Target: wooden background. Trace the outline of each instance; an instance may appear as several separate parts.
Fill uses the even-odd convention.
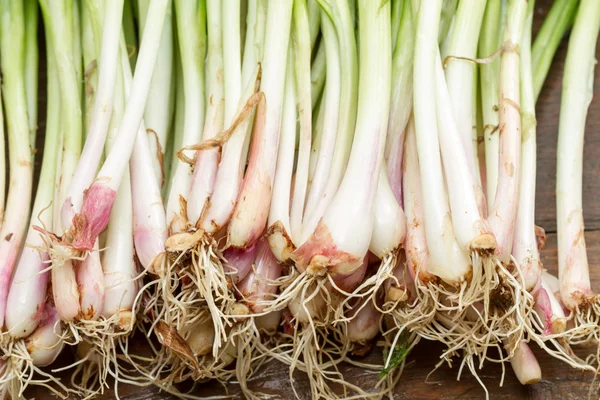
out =
[[[545,228],[548,235],[546,247],[542,252],[544,267],[555,274],[557,268],[555,203],[556,147],[562,76],[567,45],[567,41],[563,39],[537,105],[538,135],[537,198],[536,216],[537,224]],[[497,365],[488,365],[478,374],[490,392],[491,399],[573,399],[586,398],[594,375],[573,370],[536,348],[535,352],[542,367],[543,378],[537,385],[521,386],[508,365],[504,382],[500,387],[501,368]],[[457,370],[444,366],[427,378],[437,361],[442,347],[435,343],[421,342],[408,358],[409,362],[395,393],[397,399],[475,399],[484,397],[484,390],[468,372],[464,372],[460,381],[456,380]],[[586,237],[593,287],[600,290],[600,156],[600,71],[597,67],[594,88],[595,96],[588,113],[584,162],[584,213],[587,231]],[[249,386],[257,391],[278,395],[283,399],[293,398],[287,366],[272,362],[250,382]],[[122,399],[170,399],[175,397],[162,393],[153,387],[141,388],[119,385],[119,394]],[[377,380],[376,376],[354,367],[349,367],[345,369],[345,378],[364,388],[373,387]],[[217,383],[207,383],[198,386],[196,394],[200,396],[225,395],[226,391]],[[553,0],[537,0],[534,32],[538,29]],[[302,397],[308,399],[312,397],[304,374],[295,374],[295,384]],[[45,399],[56,398],[40,388],[32,388],[27,394],[27,398]],[[40,102],[40,132],[44,132],[45,120],[45,100],[42,95]],[[67,349],[55,365],[64,365],[74,359]],[[376,362],[381,359],[381,351],[375,350],[365,358]],[[232,383],[227,388],[229,395],[240,395],[239,387]],[[110,399],[116,396],[109,390],[101,398]],[[45,91],[45,79],[41,77],[40,90]],[[44,55],[40,53],[40,65],[44,65]],[[597,390],[592,397],[598,398]],[[600,55],[599,46],[596,55]]]

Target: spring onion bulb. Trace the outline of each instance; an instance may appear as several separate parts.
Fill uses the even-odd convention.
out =
[[[403,201],[407,227],[406,237],[404,246],[406,253],[406,263],[410,274],[415,281],[426,283],[437,278],[427,272],[428,258],[428,251],[424,219],[423,203],[419,164],[417,152],[414,119],[411,118],[407,126],[403,164]]]
[[[261,314],[264,310],[267,303],[276,295],[277,287],[276,280],[280,277],[282,266],[277,260],[274,255],[269,244],[266,240],[260,240],[257,244],[256,256],[252,270],[249,273],[243,280],[236,285],[245,303],[252,312],[256,314]]]
[[[24,391],[31,385],[43,386],[45,390],[49,390],[58,397],[65,398],[73,391],[63,384],[60,379],[40,368],[47,366],[54,362],[64,347],[63,335],[61,322],[56,311],[50,304],[46,304],[45,309],[39,325],[35,331],[25,339],[17,341],[11,349],[11,357],[3,360],[3,365],[0,364],[0,382],[2,386],[1,394],[8,392],[12,398],[23,398]]]
[[[23,50],[25,45],[24,24],[24,8],[21,0],[3,1],[0,5],[0,9],[2,17],[0,35],[1,67],[4,80],[2,89],[8,132],[10,178],[6,206],[0,231],[0,235],[3,239],[0,244],[0,326],[4,326],[5,317],[10,280],[13,272],[26,231],[29,212],[29,204],[31,196],[33,173],[29,140],[30,135],[28,126],[27,103],[24,78],[22,72],[24,68]]]
[[[406,217],[392,190],[385,166],[383,165],[380,169],[374,207],[374,219],[373,230],[369,246],[369,250],[376,256],[382,260],[382,266],[379,268],[387,268],[391,270],[394,263],[392,262],[404,241],[406,233]]]
[[[592,97],[596,43],[600,26],[600,3],[588,0],[582,0],[577,13],[569,42],[563,80],[559,126],[557,161],[557,185],[556,190],[557,206],[558,257],[559,265],[560,297],[564,305],[578,316],[585,318],[585,307],[590,306],[597,310],[597,303],[593,298],[590,284],[589,269],[585,243],[582,207],[582,178],[583,148],[586,116]],[[598,316],[598,310],[593,313]]]

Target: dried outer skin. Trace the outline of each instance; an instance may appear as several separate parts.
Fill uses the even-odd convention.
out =
[[[67,233],[67,239],[71,238],[71,246],[78,251],[91,251],[98,236],[105,229],[108,224],[111,211],[116,198],[117,192],[108,186],[101,183],[96,182],[85,191],[83,205],[80,213],[76,214],[73,218],[72,225]]]

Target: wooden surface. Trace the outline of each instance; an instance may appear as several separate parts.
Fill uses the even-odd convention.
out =
[[[567,40],[563,40],[537,105],[538,131],[537,203],[536,216],[537,224],[545,228],[548,233],[546,248],[542,252],[542,259],[545,268],[554,273],[557,267],[555,203],[556,146],[562,74]],[[528,386],[521,386],[507,365],[504,385],[499,387],[501,372],[499,365],[488,365],[478,374],[490,392],[491,399],[574,399],[587,398],[593,377],[592,374],[575,371],[536,348],[535,352],[542,367],[543,378],[541,382]],[[397,399],[475,399],[484,397],[484,392],[476,380],[465,371],[460,381],[456,381],[457,370],[442,367],[427,378],[437,361],[442,346],[422,342],[408,358],[409,362],[395,393]],[[584,213],[587,231],[586,238],[593,285],[596,290],[600,289],[600,98],[600,68],[596,68],[595,95],[589,111],[587,126],[584,165]],[[279,395],[283,399],[293,398],[287,367],[276,363],[271,363],[250,382],[250,387],[261,392]],[[122,399],[169,399],[174,398],[151,387],[139,388],[119,385],[119,394]],[[354,367],[344,369],[346,379],[364,388],[372,387],[376,381],[376,376]],[[223,387],[215,383],[206,383],[198,386],[196,394],[200,396],[222,395],[227,393]],[[305,399],[310,399],[310,391],[305,377],[301,374],[295,374],[295,382],[298,393]],[[535,31],[548,10],[552,0],[537,0]],[[48,399],[55,397],[40,389],[33,389],[27,394],[27,398]],[[40,101],[40,128],[43,133],[45,108],[45,98]],[[56,365],[63,365],[72,360],[72,356],[68,349]],[[240,395],[239,387],[232,383],[227,388],[229,395]],[[379,361],[381,357],[380,351],[374,350],[365,359]],[[100,398],[107,399],[115,398],[114,392],[108,391]],[[599,397],[596,391],[592,398]]]

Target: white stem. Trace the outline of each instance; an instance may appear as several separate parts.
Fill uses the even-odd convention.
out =
[[[116,193],[128,164],[135,143],[136,135],[140,125],[148,93],[154,65],[158,54],[159,41],[169,0],[152,0],[148,13],[148,19],[140,50],[131,92],[127,102],[121,125],[114,144],[98,174],[96,181],[86,190],[81,212],[73,218],[74,224],[68,229],[69,246],[76,251],[83,252],[91,250],[97,237],[107,226],[110,213],[116,197]]]
[[[482,245],[495,247],[491,235],[485,238],[490,240],[489,245],[480,242],[484,234],[489,234],[489,228],[481,216],[478,208],[477,197],[478,184],[469,178],[471,174],[469,160],[473,160],[472,153],[467,151],[462,141],[452,106],[453,101],[449,93],[439,53],[435,62],[436,66],[435,97],[436,106],[437,126],[439,134],[439,141],[447,187],[454,231],[457,241],[463,250],[470,251],[477,249]]]
[[[509,5],[504,36],[503,51],[501,55],[500,85],[499,122],[500,148],[498,170],[498,180],[495,199],[488,220],[496,237],[498,246],[497,255],[501,262],[508,263],[512,248],[515,223],[519,198],[521,131],[520,98],[520,64],[519,45],[522,38],[527,7],[527,0],[510,0]]]
[[[594,55],[600,26],[600,2],[593,0],[583,0],[579,7],[569,42],[563,79],[559,125],[557,160],[557,185],[556,189],[559,275],[562,301],[571,310],[576,309],[591,292],[588,261],[586,251],[584,235],[584,224],[582,208],[582,181],[583,151],[586,117],[593,94],[594,70],[596,62]]]
[[[253,77],[255,74],[257,64],[263,60],[265,34],[267,14],[267,0],[248,0],[248,9],[246,25],[246,32],[243,52],[242,73],[242,81],[245,87],[250,81],[254,81]]]
[[[106,232],[106,239],[105,250],[102,254],[102,263],[104,270],[105,300],[102,311],[104,317],[109,318],[121,310],[131,310],[136,292],[136,284],[134,280],[136,274],[134,256],[132,204],[132,194],[129,171],[126,171],[122,182],[117,194],[114,207],[111,213]],[[115,108],[111,125],[119,126],[122,118],[127,95],[124,91],[125,82],[129,76],[129,86],[131,79],[130,66],[123,37],[120,42],[120,64],[115,93]],[[109,134],[107,145],[108,152],[114,140],[114,135]],[[152,182],[151,174],[147,174],[147,169],[145,175]],[[132,159],[137,155],[137,148],[132,155]],[[111,129],[111,133],[115,133],[116,129]]]
[[[78,287],[80,302],[80,306],[82,314],[77,317],[86,320],[97,320],[103,309],[105,293],[103,269],[100,258],[98,241],[97,239],[92,250],[83,261],[79,261],[75,263],[76,279]]]
[[[230,218],[237,200],[245,168],[250,137],[249,131],[252,125],[253,118],[251,117],[243,120],[236,128],[230,139],[224,145],[211,198],[205,216],[202,221],[202,228],[207,232],[214,233],[226,225]],[[266,4],[261,0],[251,0],[249,3],[242,69],[242,80],[245,88],[237,108],[238,114],[246,104],[253,92],[259,71],[259,63],[262,59],[264,36],[264,28],[266,16]]]
[[[412,111],[413,87],[413,76],[412,65],[414,61],[414,41],[415,37],[414,24],[414,19],[417,11],[413,11],[409,1],[405,1],[403,6],[401,18],[399,18],[399,28],[398,37],[401,43],[394,49],[392,64],[392,85],[391,102],[385,155],[389,162],[388,167],[388,171],[395,167],[391,162],[393,160],[401,166],[402,162],[401,157],[390,157],[392,147],[395,145],[401,150],[404,146],[404,132]]]
[[[296,103],[296,90],[294,78],[294,58],[293,51],[289,48],[288,55],[282,118],[277,163],[274,180],[273,191],[268,219],[269,235],[269,242],[272,252],[281,263],[287,261],[291,252],[295,249],[294,243],[291,237],[290,210],[291,184],[294,166],[294,156],[296,140],[296,122],[297,118]]]
[[[538,315],[543,325],[543,333],[548,335],[562,333],[564,332],[568,321],[562,306],[556,296],[559,292],[559,287],[555,293],[544,277],[542,277],[540,286],[535,295],[536,299],[534,310]]]
[[[546,270],[545,269],[542,273],[542,283],[548,287],[550,288],[553,293],[558,293],[560,290],[560,283],[559,279],[555,276],[551,274]]]
[[[93,181],[99,165],[112,113],[115,82],[118,65],[118,46],[121,29],[121,23],[123,7],[123,0],[109,0],[104,7],[104,17],[99,65],[98,89],[95,96],[95,102],[89,130],[80,158],[66,192],[66,197],[61,214],[62,224],[66,227],[70,225],[74,215],[80,211],[83,200],[84,191]],[[90,15],[90,18],[99,18],[99,15]]]
[[[437,111],[431,107],[436,98],[436,59],[438,51],[437,39],[442,0],[434,0],[426,7],[420,7],[419,12],[415,46],[416,50],[413,74],[414,78],[414,113],[418,154],[422,184],[422,190],[426,236],[429,249],[428,271],[452,285],[458,285],[469,271],[470,267],[469,261],[456,239],[450,213],[440,157],[439,135],[436,118],[431,115]]]
[[[3,3],[0,7],[0,33],[1,67],[4,80],[2,87],[2,92],[6,112],[8,132],[10,181],[6,208],[0,234],[1,239],[0,244],[0,327],[4,326],[4,321],[9,284],[18,256],[26,229],[28,219],[32,185],[32,175],[33,171],[29,143],[29,135],[25,86],[23,75],[24,62],[22,57],[24,45],[23,18],[23,6],[22,2],[14,0],[9,4]]]
[[[473,141],[473,105],[474,101],[473,92],[473,78],[477,66],[473,63],[464,60],[450,59],[445,69],[445,75],[455,121],[458,137],[464,149],[469,174],[463,176],[463,180],[470,175],[472,184],[476,192],[478,205],[486,202],[482,191],[476,160],[472,155],[476,150],[476,145]],[[447,49],[449,57],[462,57],[470,59],[476,58],[478,41],[486,4],[486,1],[478,0],[461,0],[458,5],[454,19],[452,34],[448,37],[449,41]],[[486,211],[482,205],[482,216]]]
[[[202,128],[205,123],[204,68],[203,60],[206,55],[206,38],[205,23],[206,19],[204,5],[197,1],[191,1],[175,0],[175,6],[179,47],[179,52],[181,59],[185,103],[184,108],[183,134],[180,146],[184,147],[199,142],[202,136]],[[172,180],[167,203],[166,213],[171,229],[175,232],[184,228],[186,221],[181,221],[180,197],[187,199],[191,192],[192,167],[178,159],[174,159],[172,167],[175,171]],[[206,5],[207,9],[214,13],[215,36],[220,37],[220,7],[212,4],[212,6]],[[222,56],[211,51],[209,61]],[[221,102],[220,97],[212,99],[214,108]],[[197,209],[192,205],[192,212]],[[214,44],[208,44],[211,49]],[[218,39],[213,38],[211,43]],[[211,75],[211,80],[215,77]]]
[[[235,10],[228,9],[228,13],[232,13],[238,17],[227,15],[228,22],[235,26],[223,29],[221,6],[221,2],[210,0],[207,4],[208,36],[208,49],[206,69],[206,93],[198,92],[193,95],[205,95],[206,109],[202,138],[204,140],[212,138],[223,129],[224,117],[224,81],[228,84],[228,93],[231,97],[231,102],[225,101],[227,114],[231,118],[238,102],[240,89],[239,54],[239,8],[232,3],[223,6],[231,6]],[[208,150],[200,150],[196,155],[192,180],[190,185],[187,206],[187,213],[188,221],[193,225],[197,225],[210,196],[213,191],[218,168],[219,156],[218,149],[213,148]],[[188,116],[188,109],[192,114],[190,121],[194,120],[198,109],[186,101],[186,120]],[[237,65],[229,65],[224,70],[224,53],[229,51],[236,54],[226,54],[227,61]],[[237,30],[238,34],[224,35],[223,31],[230,29]],[[184,67],[184,80],[186,61],[182,46],[182,59]],[[228,44],[234,48],[227,49],[224,40],[225,35]],[[195,143],[189,143],[184,140],[183,146]],[[196,58],[197,63],[203,61]],[[195,85],[194,90],[199,88]]]
[[[313,137],[311,147],[311,154],[309,162],[309,168],[308,185],[307,190],[310,192],[318,158],[323,127],[324,123],[325,115],[325,111],[326,101],[320,99],[314,120]]]
[[[314,229],[322,215],[315,215],[317,208],[323,201],[326,186],[329,179],[331,170],[338,132],[338,126],[340,110],[341,70],[338,43],[334,27],[328,16],[324,12],[321,21],[324,43],[325,41],[327,74],[325,89],[322,100],[324,104],[323,124],[319,136],[319,149],[314,172],[312,176],[310,190],[306,202],[305,213],[307,217],[305,220],[303,236],[300,243],[304,242]]]
[[[281,54],[287,54],[291,25],[292,8],[293,2],[289,0],[283,0],[275,2],[269,2],[268,7],[263,66],[263,76],[268,78],[261,80],[261,90],[266,98],[264,127],[255,125],[255,129],[249,164],[234,213],[235,217],[229,223],[227,243],[228,247],[244,248],[254,243],[262,233],[267,221],[276,164],[282,112],[286,58]]]
[[[351,6],[345,1],[337,0],[331,3],[333,14],[333,21],[338,37],[341,71],[341,83],[339,116],[335,148],[328,180],[320,201],[311,213],[305,212],[304,229],[307,234],[311,233],[324,213],[337,192],[347,167],[353,140],[357,115],[357,100],[359,84],[358,79],[358,68],[356,42]]]
[[[162,29],[164,22],[169,0],[152,0],[148,11],[146,27],[142,39],[131,92],[127,102],[122,122],[114,144],[97,176],[96,182],[101,182],[107,187],[115,191],[119,188],[124,171],[127,167],[129,159],[135,143],[136,134],[142,118],[157,57]]]
[[[358,108],[354,138],[347,168],[340,186],[316,229],[308,240],[295,253],[294,258],[299,269],[327,267],[335,275],[349,275],[359,268],[368,250],[373,230],[374,218],[374,207],[379,173],[382,165],[389,114],[391,78],[391,53],[390,8],[389,2],[381,6],[367,0],[360,0],[359,7],[360,74],[358,92]],[[351,215],[357,215],[361,218],[347,218]],[[335,250],[323,252],[325,248]]]
[[[48,47],[47,66],[47,114],[43,161],[26,242],[19,260],[10,288],[7,301],[6,320],[6,327],[12,337],[17,338],[27,337],[34,331],[40,322],[38,311],[43,309],[47,294],[48,273],[39,273],[47,267],[48,254],[39,250],[44,244],[41,233],[33,229],[34,224],[51,229],[53,213],[51,207],[55,186],[56,168],[60,152],[60,91],[57,75],[55,58]]]
[[[299,120],[299,142],[297,159],[290,219],[293,241],[298,241],[302,232],[302,221],[306,202],[311,148],[312,136],[312,119],[310,63],[311,59],[311,37],[307,35],[309,28],[309,19],[307,15],[306,5],[304,1],[299,0],[294,3],[294,36],[295,72]]]
[[[173,68],[174,60],[173,8],[168,6],[160,42],[159,53],[153,73],[144,114],[144,121],[148,131],[148,141],[152,158],[152,166],[156,175],[157,182],[162,186],[164,179],[164,166],[161,160],[166,150],[167,138],[173,116],[174,90]],[[140,11],[145,13],[138,19],[140,35],[145,30],[147,3]]]
[[[224,110],[224,126],[229,126],[232,122],[237,111],[241,95],[242,87],[241,54],[240,31],[240,4],[239,0],[223,0],[222,5],[222,17],[223,21],[222,26],[222,60],[217,59],[213,68],[218,67],[222,68],[224,76],[223,80],[224,96],[225,103]],[[211,48],[209,43],[209,58]]]
[[[249,141],[250,131],[252,126],[253,118],[248,116],[235,128],[234,132],[223,148],[223,154],[218,168],[213,192],[207,209],[201,221],[201,226],[207,233],[214,233],[218,231],[227,224],[231,216],[236,203],[241,185],[247,157],[247,141]],[[245,106],[245,102],[251,97],[254,89],[259,67],[257,66],[254,72],[254,77],[250,79],[247,86],[244,91],[238,112]]]
[[[536,119],[531,57],[531,41],[533,17],[533,10],[531,6],[527,16],[525,31],[521,43],[521,110],[522,128],[521,151],[521,172],[518,211],[515,227],[512,254],[520,267],[523,276],[525,280],[525,287],[529,290],[534,288],[540,278],[542,266],[540,260],[535,231],[535,203],[536,181]]]
[[[127,243],[132,245],[129,251],[133,250],[133,242],[139,261],[145,269],[150,269],[154,272],[154,262],[164,251],[164,244],[167,237],[166,220],[159,185],[152,175],[146,172],[151,168],[153,159],[148,141],[144,121],[141,122],[130,162],[129,172],[127,176],[129,197],[120,194],[123,189],[119,189],[116,202],[120,206],[111,213],[111,222],[115,213],[123,214],[122,226],[112,228],[114,235],[114,241],[121,240],[126,243],[114,245],[122,249],[127,252]],[[133,80],[124,40],[120,42],[121,54],[121,75],[118,83],[119,91],[122,100],[119,108],[115,108],[115,122],[119,123],[124,108],[124,104],[130,92]],[[120,264],[118,268],[114,267],[124,277],[136,275],[135,266],[131,258],[126,254],[119,258]],[[122,301],[125,308],[128,300],[123,296],[135,296],[135,282],[123,281],[121,288],[122,292],[121,299],[113,301]],[[124,212],[133,213],[133,221],[130,213],[127,217]],[[124,239],[120,236],[129,234],[128,238]],[[111,232],[110,221],[107,231]],[[115,258],[119,255],[115,248]]]
[[[6,177],[7,173],[6,150],[6,141],[5,122],[4,109],[2,103],[2,96],[0,96],[0,228],[2,222],[4,218],[5,207],[6,193]]]
[[[374,222],[372,235],[369,250],[379,258],[391,255],[394,251],[399,249],[403,242],[406,234],[406,217],[391,188],[387,172],[383,164],[379,173],[377,190],[374,207]]]
[[[48,366],[53,363],[60,354],[64,346],[63,335],[63,329],[57,313],[54,307],[47,305],[46,310],[47,316],[35,332],[25,339],[25,344],[34,365],[40,367]]]
[[[102,311],[104,317],[109,318],[121,310],[131,310],[137,293],[136,276],[136,271],[133,248],[133,239],[132,196],[129,172],[126,171],[124,178],[119,189],[113,210],[107,227],[106,248],[102,256],[102,263],[104,270],[105,299]]]
[[[481,92],[481,102],[485,147],[486,194],[488,212],[491,211],[498,181],[499,155],[499,125],[498,119],[499,89],[500,57],[480,66]],[[481,32],[481,37],[479,43],[479,57],[489,57],[501,46],[502,38],[502,16],[503,0],[488,0]]]
[[[166,166],[168,166],[167,180],[163,189],[163,195],[167,200],[171,189],[177,169],[179,160],[177,156],[178,151],[182,148],[185,114],[185,101],[183,77],[181,62],[179,54],[178,46],[175,46],[175,97],[174,103],[175,107],[173,126],[172,139],[169,143],[169,147],[167,150]]]
[[[419,163],[416,140],[414,118],[411,118],[408,123],[406,136],[403,166],[403,190],[404,210],[406,217],[407,230],[405,244],[407,263],[410,273],[414,279],[419,271],[419,278],[427,276],[428,256],[428,250],[424,218],[423,201]]]

